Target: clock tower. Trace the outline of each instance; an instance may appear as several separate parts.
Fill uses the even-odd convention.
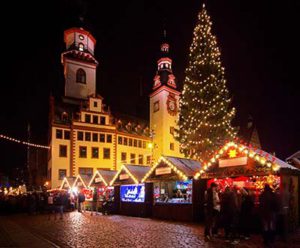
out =
[[[177,129],[177,124],[179,112],[179,101],[180,93],[177,89],[176,80],[172,70],[172,60],[169,56],[169,50],[170,46],[167,42],[163,42],[160,47],[160,56],[157,62],[157,71],[154,77],[153,90],[150,96],[150,128],[153,133],[153,157],[154,161],[157,161],[161,155],[169,156],[182,157],[180,151],[179,142],[174,139],[175,132],[174,129]]]

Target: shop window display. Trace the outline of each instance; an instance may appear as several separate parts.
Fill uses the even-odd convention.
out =
[[[187,180],[185,181],[178,181],[162,182],[158,182],[154,183],[154,201],[157,203],[192,203],[192,180]]]

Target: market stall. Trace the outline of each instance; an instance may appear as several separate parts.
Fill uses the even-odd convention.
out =
[[[122,166],[114,177],[110,184],[114,186],[115,196],[115,203],[119,213],[125,215],[143,217],[151,217],[152,197],[152,184],[142,183],[140,182],[144,176],[150,169],[150,167],[137,165],[122,165]]]
[[[98,210],[101,210],[102,206],[105,201],[113,201],[114,199],[114,187],[109,185],[111,184],[110,183],[114,177],[116,175],[117,171],[111,170],[97,170],[94,174],[90,181],[88,185],[88,188],[93,192],[95,188],[97,190],[98,198],[98,202],[97,207],[98,205]]]
[[[159,159],[157,164],[153,166],[149,172],[143,177],[142,182],[151,183],[153,188],[152,194],[153,196],[153,203],[152,216],[155,218],[166,219],[180,221],[195,221],[200,219],[199,210],[201,204],[198,192],[201,188],[201,182],[198,180],[192,180],[195,173],[200,170],[201,166],[198,161],[173,157],[164,156]]]
[[[232,142],[229,142],[221,148],[220,148],[208,162],[204,163],[203,167],[195,176],[196,179],[200,178],[206,182],[208,188],[213,181],[217,183],[222,194],[226,186],[232,187],[235,186],[240,191],[243,187],[248,192],[254,195],[255,201],[255,205],[259,207],[259,196],[263,189],[265,184],[269,184],[274,192],[279,190],[283,183],[287,185],[290,193],[291,199],[289,208],[294,220],[298,220],[298,178],[300,170],[290,165],[270,154],[262,150],[236,143]]]

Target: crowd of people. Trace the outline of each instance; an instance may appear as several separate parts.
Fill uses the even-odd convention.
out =
[[[241,239],[249,239],[252,232],[257,231],[261,227],[261,231],[265,246],[268,247],[273,247],[276,234],[280,234],[281,238],[285,241],[287,240],[288,228],[289,194],[285,183],[279,192],[273,192],[268,184],[265,185],[264,189],[260,195],[258,204],[255,203],[255,198],[252,190],[245,188],[239,188],[235,185],[231,187],[227,186],[223,192],[220,192],[217,184],[213,182],[205,193],[205,236],[207,241],[211,240],[215,237],[221,236],[220,231],[223,230],[225,241],[234,244],[238,244]],[[259,221],[255,223],[258,218]]]

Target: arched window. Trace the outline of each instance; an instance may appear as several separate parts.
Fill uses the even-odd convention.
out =
[[[86,84],[86,75],[85,71],[81,68],[79,68],[76,73],[76,82],[79,83]]]
[[[79,43],[79,51],[83,51],[84,50],[84,46],[83,43]]]

